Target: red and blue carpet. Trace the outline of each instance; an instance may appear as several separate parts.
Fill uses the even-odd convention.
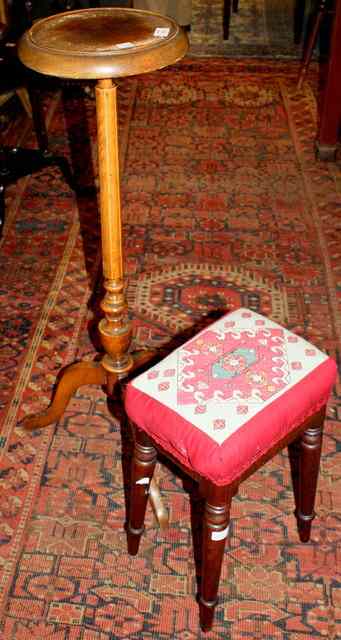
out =
[[[159,531],[151,511],[138,558],[127,556],[124,526],[125,515],[120,426],[110,414],[102,389],[84,387],[74,398],[59,425],[28,435],[17,425],[21,418],[46,406],[59,368],[79,358],[94,358],[93,327],[100,290],[99,224],[96,197],[88,193],[76,198],[54,167],[8,188],[6,225],[1,252],[1,334],[0,361],[1,401],[0,531],[1,637],[5,639],[96,640],[137,639],[180,640],[200,638],[188,494],[179,478],[166,468],[159,469],[161,489],[170,510],[170,529]],[[297,64],[205,59],[193,60],[155,74],[120,82],[120,127],[126,275],[130,278],[127,291],[137,345],[160,346],[216,310],[247,306],[286,325],[338,359],[341,333],[340,292],[340,171],[337,165],[318,163],[313,155],[316,127],[315,76],[299,95],[295,90]],[[232,510],[233,524],[223,572],[215,628],[204,637],[220,639],[287,640],[335,639],[341,635],[340,542],[340,510],[341,480],[337,460],[341,386],[337,387],[329,409],[312,542],[300,545],[296,531],[288,459],[284,452],[243,484]],[[94,103],[89,97],[71,94],[63,101],[58,95],[49,102],[50,139],[53,150],[70,158],[85,186],[96,180]]]

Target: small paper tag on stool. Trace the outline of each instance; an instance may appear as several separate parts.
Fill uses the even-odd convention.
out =
[[[217,541],[218,541],[222,540],[226,538],[228,534],[230,525],[228,525],[224,530],[220,531],[216,531],[212,532],[211,537],[212,540]]]
[[[117,47],[115,48],[123,49],[130,48],[134,47],[134,44],[130,42],[124,42],[122,43],[117,43],[119,44],[115,45]]]
[[[154,30],[154,34],[152,34],[156,37],[164,38],[168,36],[170,31],[170,28],[168,27],[158,27]]]
[[[136,484],[141,485],[145,485],[149,484],[150,479],[148,477],[144,477],[136,481]]]

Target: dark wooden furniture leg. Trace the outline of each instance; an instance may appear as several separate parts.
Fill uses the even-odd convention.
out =
[[[148,437],[140,430],[135,428],[135,442],[131,482],[131,492],[130,513],[127,532],[128,551],[130,555],[136,555],[138,551],[141,536],[143,532],[146,507],[148,500],[150,485],[154,472],[157,456],[157,451]]]
[[[301,89],[309,67],[320,29],[322,21],[326,12],[326,0],[321,0],[319,3],[311,32],[309,35],[308,41],[304,51],[302,63],[297,84],[297,89],[300,90]]]
[[[302,37],[305,12],[305,7],[306,5],[305,0],[296,0],[294,8],[294,44],[298,45],[301,41]]]
[[[228,41],[229,37],[230,24],[231,14],[231,4],[233,13],[237,13],[239,5],[239,0],[232,0],[232,4],[230,0],[224,0],[223,11],[223,39]]]
[[[177,465],[194,480],[198,482],[200,497],[205,499],[204,513],[199,515],[202,520],[201,555],[201,566],[198,572],[199,580],[199,590],[198,597],[200,616],[200,624],[203,631],[209,631],[212,627],[215,609],[218,599],[218,591],[226,539],[229,533],[231,501],[242,481],[248,477],[287,445],[289,449],[296,507],[295,514],[297,521],[300,540],[307,543],[310,539],[311,525],[315,516],[314,507],[319,471],[322,441],[322,433],[326,410],[324,406],[293,432],[281,440],[230,483],[220,486],[205,478],[192,469],[185,468],[173,455],[162,449],[162,454]],[[136,555],[144,528],[145,511],[159,446],[153,439],[134,424],[135,438],[135,446],[132,464],[132,476],[130,492],[130,506],[127,530],[128,550],[130,555]]]
[[[14,147],[0,146],[0,189],[1,193],[0,210],[0,237],[3,228],[5,216],[5,190],[7,186],[20,178],[31,174],[55,163],[59,168],[69,186],[73,189],[73,178],[66,158],[55,156],[48,151],[48,138],[41,100],[38,92],[33,85],[32,78],[23,74],[23,69],[17,59],[15,43],[17,37],[12,37],[17,27],[16,20],[21,24],[23,20],[23,25],[30,21],[30,3],[25,3],[23,7],[10,7],[13,14],[12,20],[9,21],[9,26],[1,23],[0,34],[0,57],[1,79],[5,84],[5,88],[20,90],[21,85],[26,87],[30,100],[30,105],[25,105],[28,112],[32,111],[32,118],[39,149],[25,149]]]
[[[341,74],[341,0],[336,0],[334,21],[331,38],[331,44],[326,79],[323,91],[321,104],[319,129],[317,139],[317,155],[322,160],[331,161],[335,160],[341,121],[341,84],[340,80]]]
[[[230,510],[232,495],[232,489],[228,486],[221,487],[207,481],[201,489],[202,492],[205,497],[205,504],[203,530],[202,569],[202,574],[199,598],[200,620],[201,627],[203,631],[207,631],[211,629],[216,605],[218,600],[218,590],[226,539],[228,534],[230,518]]]
[[[5,215],[5,188],[3,184],[1,184],[1,176],[0,178],[0,236],[1,238]]]
[[[299,463],[299,480],[298,487],[299,491],[298,498],[299,503],[296,506],[296,513],[299,535],[301,542],[309,542],[311,530],[311,525],[315,515],[314,507],[319,473],[322,442],[322,437],[323,423],[325,416],[325,410],[316,415],[316,425],[307,429],[301,436]]]
[[[230,20],[231,14],[231,0],[224,0],[223,11],[223,39],[228,41],[229,37]]]
[[[320,412],[315,415],[315,425],[306,429],[301,435],[288,446],[296,508],[295,513],[297,520],[299,537],[302,542],[308,542],[310,538],[311,525],[315,515],[314,507],[319,471],[322,442],[322,433],[325,416],[325,406]]]

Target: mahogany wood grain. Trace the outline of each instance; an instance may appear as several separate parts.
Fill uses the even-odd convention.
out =
[[[218,590],[222,565],[224,554],[225,545],[229,530],[230,516],[230,508],[233,493],[231,487],[218,487],[210,482],[206,482],[201,490],[205,498],[205,502],[202,545],[202,571],[201,584],[199,598],[200,622],[203,631],[208,631],[212,628],[214,612],[218,599]]]
[[[298,504],[296,507],[296,514],[300,539],[303,542],[309,542],[311,530],[311,525],[315,515],[314,506],[319,472],[322,442],[322,424],[319,424],[304,431],[301,437],[301,442],[299,464],[299,487]]]

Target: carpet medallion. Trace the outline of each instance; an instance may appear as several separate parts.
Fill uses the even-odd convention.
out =
[[[85,189],[75,195],[52,166],[8,189],[6,226],[1,246],[0,333],[1,432],[0,437],[0,575],[1,639],[106,640],[130,639],[189,640],[205,637],[198,630],[195,569],[190,528],[189,486],[164,465],[157,470],[161,488],[170,513],[170,527],[160,532],[150,509],[139,556],[132,558],[126,554],[124,485],[127,479],[131,440],[119,424],[120,407],[108,402],[101,388],[81,387],[58,424],[33,434],[22,433],[20,418],[47,406],[59,368],[82,358],[93,359],[98,346],[93,331],[101,290],[98,205],[96,189]],[[340,362],[341,321],[339,229],[341,205],[340,167],[316,162],[314,154],[317,114],[315,95],[318,81],[313,68],[301,94],[295,91],[297,64],[248,60],[189,59],[171,69],[119,82],[119,122],[127,293],[136,346],[164,346],[222,311],[244,305],[273,318],[327,351]],[[280,454],[243,484],[233,503],[231,534],[226,551],[215,627],[205,638],[240,640],[335,640],[341,636],[340,489],[339,437],[341,388],[338,382],[328,409],[321,474],[311,543],[298,544],[287,454]],[[65,95],[47,96],[50,148],[69,159],[83,187],[97,185],[95,104],[89,95],[69,89]],[[30,133],[23,143],[34,144]]]
[[[179,263],[130,279],[127,294],[129,308],[133,311],[136,325],[135,340],[145,344],[145,332],[143,332],[143,340],[139,339],[140,323],[158,326],[157,341],[160,345],[160,332],[162,327],[166,336],[177,334],[193,325],[211,312],[222,312],[244,306],[270,317],[280,323],[288,324],[288,309],[286,291],[256,274],[226,265]],[[151,334],[148,343],[154,339]]]

